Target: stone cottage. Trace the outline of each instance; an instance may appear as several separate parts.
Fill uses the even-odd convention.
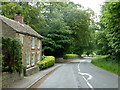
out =
[[[2,35],[6,37],[18,38],[20,40],[22,47],[22,58],[23,56],[22,61],[23,64],[26,68],[24,76],[25,75],[29,75],[39,71],[39,70],[38,66],[34,65],[38,62],[41,61],[42,51],[42,43],[41,39],[44,38],[29,26],[25,24],[24,23],[24,17],[20,16],[16,16],[15,15],[14,20],[10,19],[0,15],[0,19],[2,23]]]

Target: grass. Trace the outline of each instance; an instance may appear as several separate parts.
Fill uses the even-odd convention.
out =
[[[112,60],[108,57],[110,56],[105,55],[107,56],[99,56],[92,58],[92,64],[93,64],[101,68],[114,73],[120,76],[120,71],[118,69],[118,62],[114,61],[116,60]]]

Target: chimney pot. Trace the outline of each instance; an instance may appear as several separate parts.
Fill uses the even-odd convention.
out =
[[[18,15],[13,18],[15,19],[13,20],[18,21],[22,24],[24,23],[24,18],[25,17],[21,16]]]

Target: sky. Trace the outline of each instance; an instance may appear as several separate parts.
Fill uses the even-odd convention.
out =
[[[101,9],[100,5],[104,3],[103,2],[106,0],[69,0],[77,4],[78,3],[85,7],[86,8],[90,8],[98,15],[100,15],[100,7]]]

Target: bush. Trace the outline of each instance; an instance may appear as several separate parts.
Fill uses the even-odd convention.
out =
[[[62,57],[65,59],[72,59],[80,57],[79,55],[75,54],[67,54]]]
[[[84,57],[88,56],[85,54],[80,55],[83,57]]]
[[[119,75],[120,75],[120,73],[117,71],[119,71],[118,68],[118,62],[114,61],[116,60],[111,60],[108,55],[104,56],[99,56],[92,58],[92,63],[97,66],[106,70],[110,71]]]
[[[55,63],[55,57],[51,56],[44,56],[44,59],[36,64],[39,66],[40,70],[42,70],[50,67],[54,65]]]
[[[18,40],[11,38],[6,37],[2,37],[2,71],[5,72],[9,72],[13,73],[11,72],[16,71],[21,72],[23,68],[22,61],[22,55],[21,46]]]

